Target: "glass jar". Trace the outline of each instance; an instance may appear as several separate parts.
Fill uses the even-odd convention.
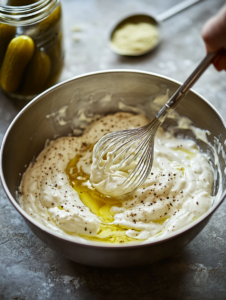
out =
[[[61,17],[62,13],[60,0],[0,0],[0,84],[3,91],[11,97],[19,99],[24,99],[29,100],[49,87],[55,84],[62,70],[64,58],[64,51],[63,46]]]

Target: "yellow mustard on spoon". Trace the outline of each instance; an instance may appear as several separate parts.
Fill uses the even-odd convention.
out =
[[[162,13],[156,17],[150,15],[142,14],[138,14],[130,16],[124,19],[117,24],[112,31],[110,35],[110,48],[115,52],[121,55],[134,56],[139,56],[147,53],[157,47],[160,41],[160,23],[165,20],[185,9],[202,0],[187,0],[180,3],[166,11]]]

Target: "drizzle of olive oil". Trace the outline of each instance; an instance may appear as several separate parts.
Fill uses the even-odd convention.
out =
[[[66,169],[66,174],[68,175],[69,181],[74,190],[78,193],[81,200],[85,206],[89,208],[91,212],[97,215],[102,222],[100,229],[96,236],[81,235],[85,238],[89,240],[116,244],[123,243],[140,243],[141,241],[134,238],[131,238],[126,235],[127,228],[118,225],[112,224],[108,224],[114,221],[114,212],[110,209],[114,206],[121,207],[123,203],[119,200],[121,199],[109,197],[99,192],[95,189],[89,188],[86,184],[90,177],[89,174],[85,173],[81,167],[78,171],[77,165],[82,156],[76,155],[74,159],[69,162]],[[61,205],[59,209],[62,209]]]
[[[162,218],[158,220],[154,220],[151,222],[157,223],[161,225],[165,223],[164,222],[170,218],[171,217],[164,217],[166,218]]]
[[[172,148],[172,150],[176,151],[180,151],[186,153],[189,160],[192,158],[193,158],[197,155],[196,154],[186,149],[182,148]]]

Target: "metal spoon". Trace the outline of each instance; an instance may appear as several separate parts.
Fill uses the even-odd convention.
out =
[[[203,0],[187,0],[180,3],[166,11],[162,13],[156,17],[154,17],[150,15],[142,14],[138,14],[130,16],[122,20],[115,26],[110,35],[110,48],[116,53],[121,55],[134,56],[139,56],[144,54],[152,50],[157,47],[160,41],[160,23],[165,20],[185,9]],[[117,46],[115,42],[115,35],[118,31],[120,29],[127,24],[132,24],[136,25],[140,23],[144,23],[154,25],[157,30],[157,36],[154,37],[155,39],[156,40],[144,49],[139,49],[133,50],[123,49]]]

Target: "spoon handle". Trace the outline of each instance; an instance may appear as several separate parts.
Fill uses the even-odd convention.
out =
[[[186,0],[174,6],[168,10],[158,15],[156,18],[159,22],[163,21],[178,13],[183,10],[203,0]]]
[[[208,53],[198,66],[188,78],[179,88],[174,94],[168,101],[161,110],[157,113],[156,118],[158,118],[162,123],[170,110],[174,109],[186,95],[189,91],[190,89],[196,82],[201,76],[204,72],[218,55],[219,54],[221,50],[220,51],[213,53]]]

